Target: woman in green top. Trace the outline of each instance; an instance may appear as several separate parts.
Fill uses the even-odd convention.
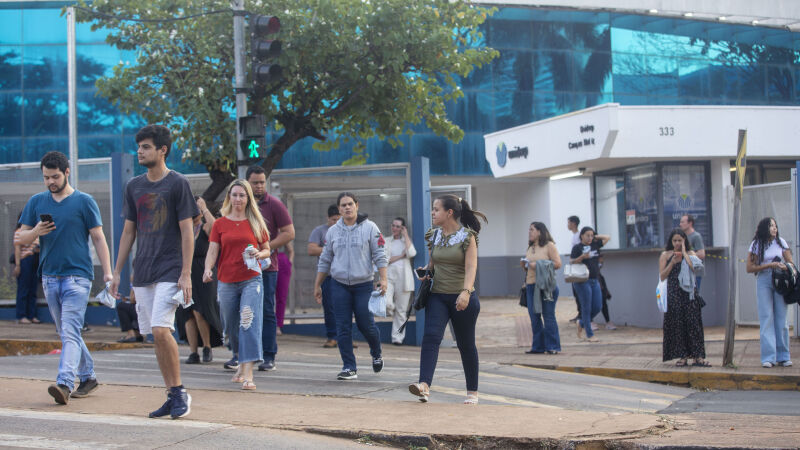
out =
[[[434,272],[432,286],[425,313],[425,329],[421,349],[419,382],[409,385],[409,391],[423,402],[428,401],[430,387],[438,358],[439,348],[448,321],[452,321],[466,379],[467,397],[464,404],[478,404],[478,355],[475,343],[475,328],[480,306],[474,287],[477,265],[477,235],[481,227],[478,218],[488,221],[482,213],[472,210],[466,201],[453,195],[443,195],[434,201],[432,211],[433,228],[427,231],[425,239],[429,249],[430,261],[426,269]]]

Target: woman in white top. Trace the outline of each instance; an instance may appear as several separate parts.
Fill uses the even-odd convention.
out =
[[[392,343],[396,345],[402,345],[405,335],[405,330],[399,331],[400,327],[405,323],[408,312],[409,303],[414,290],[414,281],[410,259],[416,256],[416,251],[410,238],[403,218],[398,217],[393,220],[391,227],[392,235],[386,239],[386,248],[389,253],[388,270],[388,284],[386,293],[387,307],[387,314],[393,316],[393,321],[391,335]]]
[[[770,368],[777,364],[786,367],[792,366],[789,351],[789,333],[786,319],[787,313],[787,305],[782,297],[774,288],[772,284],[772,269],[786,269],[785,262],[792,262],[792,255],[788,245],[779,235],[777,224],[773,218],[767,217],[760,221],[749,249],[746,269],[748,273],[755,273],[757,278],[757,291],[758,313],[760,325],[760,348],[762,367]]]

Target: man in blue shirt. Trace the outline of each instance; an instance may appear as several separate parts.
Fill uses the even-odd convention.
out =
[[[36,194],[27,202],[20,219],[20,230],[17,234],[17,242],[26,246],[39,238],[41,250],[39,272],[41,276],[46,300],[62,342],[62,348],[56,384],[49,385],[48,392],[58,404],[67,404],[70,398],[85,397],[98,387],[93,366],[93,360],[80,334],[95,272],[87,240],[91,237],[102,267],[105,282],[113,280],[109,252],[103,231],[99,208],[92,197],[71,187],[68,180],[70,172],[68,158],[60,152],[49,152],[42,158],[40,166],[47,191]],[[76,375],[81,380],[78,388],[73,392]]]

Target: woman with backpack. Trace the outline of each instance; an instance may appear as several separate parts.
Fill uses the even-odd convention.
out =
[[[761,220],[758,225],[749,249],[746,269],[748,273],[755,273],[757,280],[757,291],[758,313],[760,325],[760,350],[762,367],[771,368],[777,365],[785,367],[792,366],[789,350],[789,334],[786,317],[787,313],[787,306],[782,295],[777,292],[772,283],[772,273],[774,269],[786,270],[786,263],[792,261],[792,254],[786,241],[780,238],[776,222],[771,216]]]

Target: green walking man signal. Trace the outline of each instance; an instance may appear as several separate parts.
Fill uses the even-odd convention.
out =
[[[259,158],[259,154],[258,150],[260,146],[259,145],[256,141],[257,140],[250,140],[250,142],[248,146],[248,148],[250,152],[248,157],[251,158]]]
[[[263,115],[252,115],[239,118],[239,127],[241,139],[239,144],[243,157],[251,162],[262,159],[266,157],[265,119]]]

